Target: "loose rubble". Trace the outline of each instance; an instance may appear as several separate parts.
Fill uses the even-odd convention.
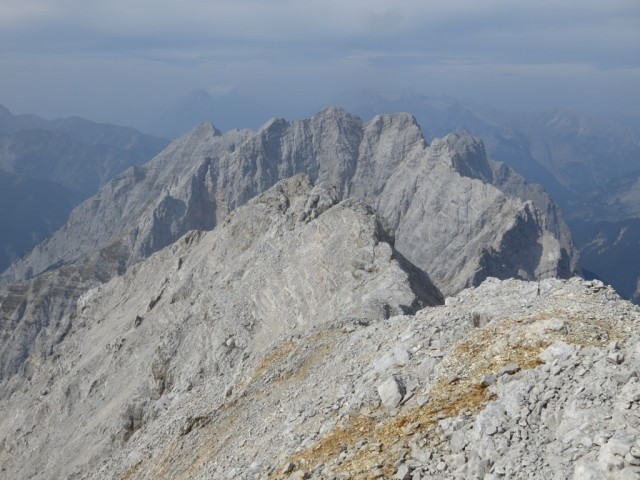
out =
[[[164,384],[150,401],[140,397],[130,406],[130,435],[109,448],[110,454],[80,466],[69,478],[320,479],[603,479],[636,478],[640,475],[640,350],[638,339],[640,308],[619,299],[614,291],[598,282],[547,280],[532,282],[490,279],[447,300],[446,306],[425,308],[413,315],[401,315],[368,323],[345,318],[277,338],[262,353],[246,352],[243,360],[222,367],[216,375],[204,372],[204,381],[196,385],[178,387],[180,372],[175,370],[173,386],[165,374]],[[16,445],[9,448],[5,438],[3,446],[10,455],[20,455]],[[46,473],[33,472],[33,478],[46,478]],[[480,310],[485,321],[477,327]],[[32,440],[22,437],[27,447]],[[145,327],[148,318],[135,331]]]

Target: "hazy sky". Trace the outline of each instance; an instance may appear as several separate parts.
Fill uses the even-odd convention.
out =
[[[197,88],[219,95],[232,91],[259,99],[266,104],[295,105],[331,103],[338,93],[359,89],[451,95],[513,110],[529,110],[556,106],[586,111],[640,115],[640,0],[392,0],[327,0],[321,1],[259,0],[0,0],[0,102],[17,113],[32,112],[51,117],[75,114],[94,119],[130,123],[156,105],[167,103]]]

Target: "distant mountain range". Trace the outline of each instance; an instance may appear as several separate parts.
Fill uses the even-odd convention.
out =
[[[595,232],[601,222],[625,222],[640,218],[640,122],[634,119],[614,119],[560,110],[534,113],[512,113],[448,97],[419,95],[382,96],[368,91],[338,96],[336,101],[365,120],[385,112],[410,112],[415,116],[427,141],[454,131],[467,131],[481,138],[491,158],[504,162],[531,183],[541,184],[560,207],[571,229],[580,233],[578,245],[582,248],[596,238],[585,237],[587,231]],[[19,167],[1,166],[5,171],[42,180],[52,180],[86,196],[127,165],[140,164],[142,159],[148,159],[164,145],[157,137],[144,136],[132,129],[97,124],[73,118],[50,122],[33,115],[13,115],[0,107],[0,132],[11,133],[11,139],[0,137],[0,144],[10,149],[28,147]],[[240,128],[258,128],[271,114],[273,108],[236,92],[216,96],[203,91],[195,91],[162,108],[146,123],[149,130],[173,139],[202,121],[211,121],[223,131]],[[581,249],[581,261],[586,275],[601,278],[621,292],[633,292],[640,276],[634,280],[615,274],[630,265],[640,272],[640,258],[630,246],[640,242],[639,238],[629,238],[628,248],[622,243],[611,244],[607,249]],[[41,166],[49,151],[66,164],[58,170],[42,172]],[[106,159],[96,162],[110,168],[95,169],[81,158]],[[72,147],[55,136],[62,135],[80,144]],[[49,137],[45,140],[31,139],[30,135]],[[600,265],[610,265],[606,272],[600,270]],[[633,229],[626,229],[626,236],[633,235]],[[618,264],[622,258],[627,258],[625,264]],[[33,236],[42,239],[42,233]]]
[[[94,193],[109,180],[132,165],[139,165],[147,161],[169,144],[165,139],[143,134],[132,128],[96,123],[75,117],[49,121],[35,115],[15,115],[0,105],[0,181],[3,187],[0,193],[3,207],[0,211],[0,223],[2,227],[0,238],[0,270],[6,269],[9,263],[25,253],[64,224],[72,208]]]
[[[409,95],[387,98],[371,93],[361,93],[347,98],[345,104],[348,109],[366,118],[382,112],[406,111],[416,116],[427,139],[440,136],[445,132],[465,130],[482,138],[491,157],[509,164],[531,182],[543,184],[559,202],[580,194],[591,191],[609,181],[635,171],[640,171],[640,130],[632,124],[615,119],[561,110],[532,113],[511,113],[447,97]]]

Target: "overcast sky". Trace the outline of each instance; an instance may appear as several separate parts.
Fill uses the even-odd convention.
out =
[[[339,93],[362,89],[386,92],[414,92],[463,98],[512,110],[528,110],[553,107],[570,108],[589,112],[640,115],[640,0],[388,0],[303,0],[0,0],[0,102],[16,113],[34,112],[50,118],[74,114],[97,120],[128,124],[153,107],[201,88],[217,96],[233,91],[256,98],[268,105],[297,105],[331,103]]]

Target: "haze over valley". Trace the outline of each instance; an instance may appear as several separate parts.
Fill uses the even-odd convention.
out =
[[[5,0],[0,15],[0,479],[64,479],[365,480],[640,479],[640,20],[640,6],[636,1],[536,3],[449,1],[256,2],[251,0],[162,2]]]

